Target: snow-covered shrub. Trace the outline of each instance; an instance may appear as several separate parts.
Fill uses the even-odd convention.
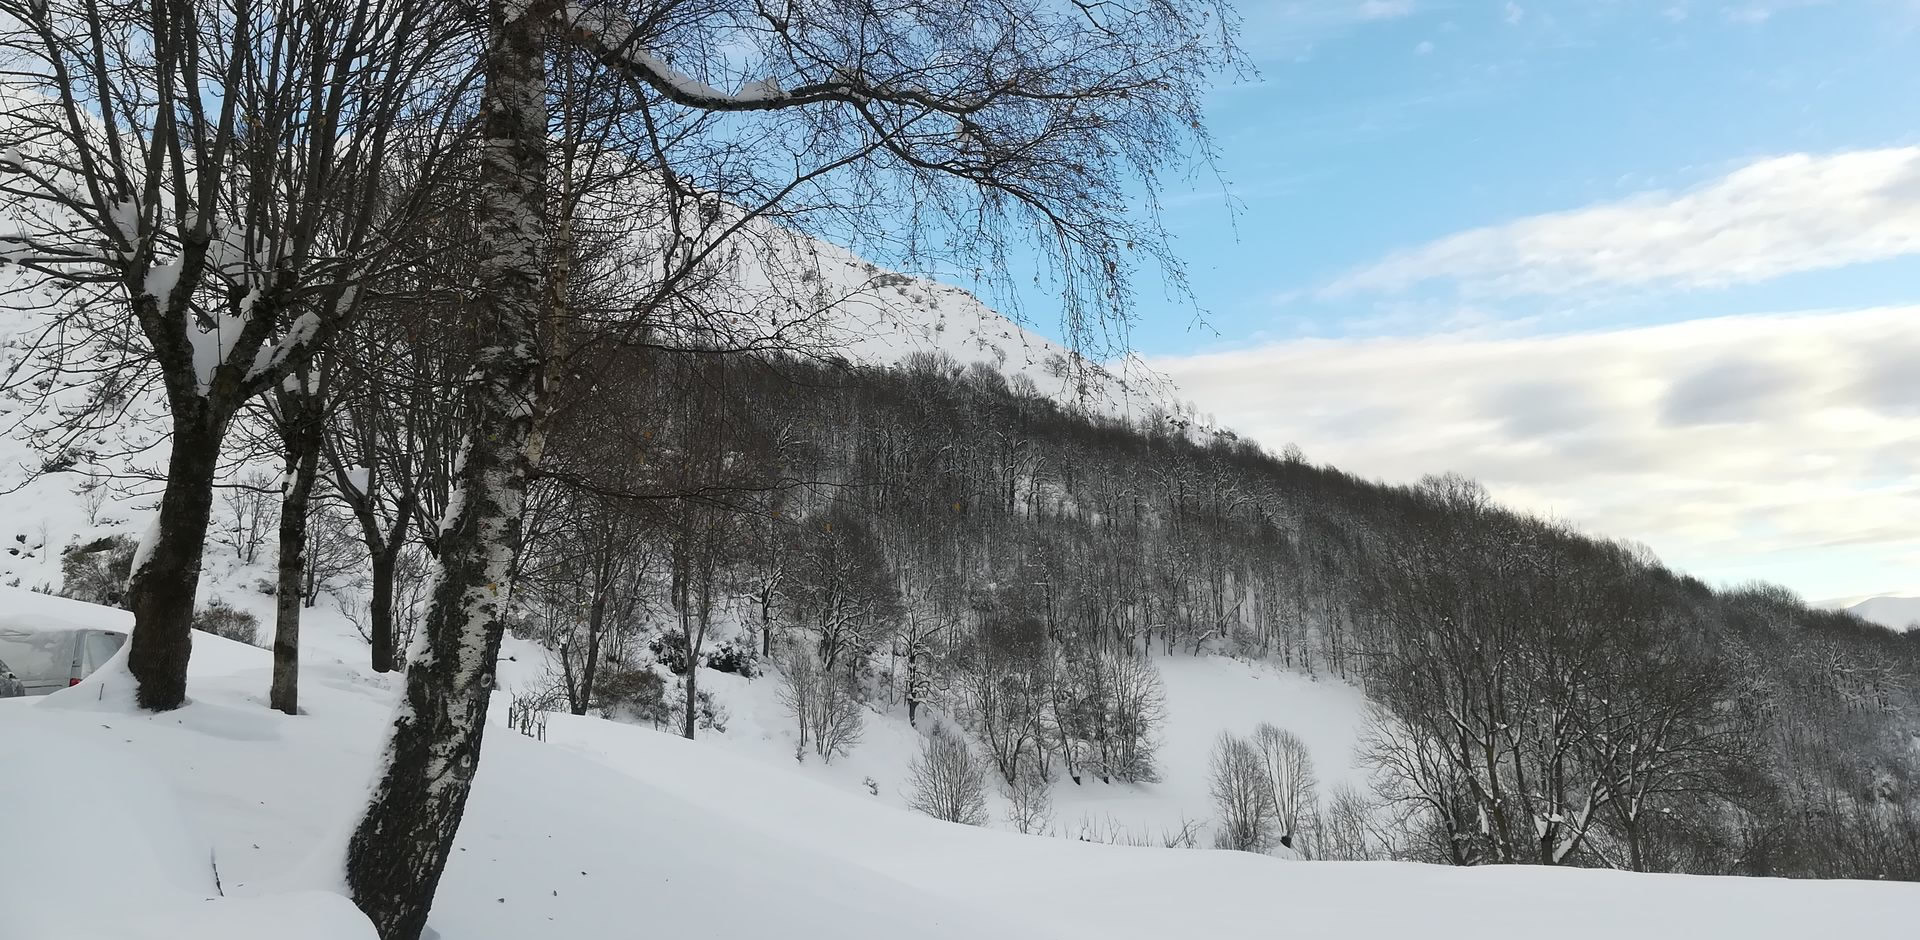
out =
[[[137,541],[125,535],[113,535],[68,549],[62,556],[62,595],[87,602],[117,607],[121,603]]]
[[[667,720],[669,709],[665,700],[665,681],[651,669],[609,660],[600,666],[593,692],[594,702],[609,714],[657,724]]]
[[[224,638],[251,645],[258,645],[259,623],[253,614],[227,605],[221,600],[216,598],[194,616],[192,627]]]
[[[937,819],[983,827],[988,821],[984,766],[972,753],[963,737],[936,726],[932,734],[923,739],[920,752],[910,770],[910,807]]]
[[[725,733],[730,714],[709,690],[697,689],[695,696],[696,725],[700,729]],[[686,685],[685,680],[676,681],[664,719],[665,725],[670,729],[680,729],[684,727],[685,719]]]
[[[745,678],[753,678],[759,674],[758,653],[752,641],[735,638],[722,643],[704,656],[705,666],[716,671],[740,675]]]
[[[654,655],[655,659],[673,675],[682,676],[686,674],[690,657],[688,643],[685,633],[677,629],[669,629],[649,640],[648,648]]]

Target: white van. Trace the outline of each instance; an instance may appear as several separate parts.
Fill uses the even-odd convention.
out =
[[[102,629],[51,627],[47,629],[29,629],[14,625],[0,625],[0,659],[28,695],[44,695],[79,683],[113,656],[128,639],[126,634]]]

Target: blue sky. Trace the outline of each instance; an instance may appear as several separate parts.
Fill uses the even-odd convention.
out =
[[[1205,412],[1274,448],[1296,442],[1314,459],[1394,482],[1451,469],[1481,478],[1502,499],[1606,535],[1643,541],[1669,562],[1718,582],[1772,579],[1815,599],[1892,591],[1920,594],[1920,4],[1913,0],[1527,3],[1412,0],[1246,2],[1244,45],[1260,74],[1214,93],[1209,107],[1232,211],[1215,179],[1178,180],[1162,201],[1207,325],[1195,328],[1190,307],[1147,286],[1131,343]]]
[[[1166,211],[1213,331],[1197,330],[1175,309],[1144,315],[1133,342],[1150,353],[1188,353],[1260,337],[1349,334],[1385,313],[1371,297],[1323,303],[1292,296],[1393,251],[1475,227],[1662,190],[1685,190],[1759,158],[1789,153],[1825,153],[1915,144],[1920,134],[1920,4],[1855,0],[1846,3],[1698,4],[1615,2],[1256,2],[1243,5],[1246,49],[1261,71],[1256,81],[1218,90],[1210,103],[1222,174],[1241,207],[1232,215],[1212,179],[1174,187]],[[1614,310],[1587,310],[1588,304],[1521,305],[1514,312],[1603,326],[1785,307],[1867,305],[1911,298],[1920,264],[1908,262],[1691,294],[1672,304],[1646,297],[1618,298]],[[1393,299],[1445,303],[1444,293]]]

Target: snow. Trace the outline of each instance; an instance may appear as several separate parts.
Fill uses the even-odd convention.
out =
[[[1368,721],[1368,701],[1358,688],[1330,677],[1313,678],[1272,665],[1217,656],[1174,655],[1153,658],[1162,680],[1167,714],[1158,737],[1159,782],[1133,784],[1084,776],[1078,785],[1062,775],[1052,783],[1053,832],[1070,838],[1082,834],[1155,840],[1195,823],[1202,844],[1210,844],[1213,810],[1208,775],[1212,749],[1221,730],[1247,737],[1262,722],[1288,730],[1301,739],[1311,753],[1323,802],[1339,783],[1367,790],[1368,774],[1358,763],[1355,747]],[[697,687],[712,694],[728,715],[725,733],[700,732],[699,743],[787,771],[800,773],[847,794],[904,809],[909,805],[909,768],[918,755],[922,734],[947,719],[933,706],[922,708],[919,729],[907,724],[904,706],[869,703],[860,744],[849,754],[824,765],[810,747],[797,765],[794,755],[798,739],[786,707],[778,700],[783,681],[775,672],[751,680],[703,668]],[[538,644],[507,637],[497,679],[506,692],[536,693],[550,686],[561,669]],[[1007,803],[997,791],[989,796],[992,827],[1012,830]],[[728,639],[736,628],[732,623],[716,623],[709,649]]]
[[[247,323],[246,314],[237,315],[220,315],[213,318],[213,327],[208,330],[200,330],[190,322],[185,327],[188,340],[192,348],[198,393],[205,395],[211,387],[214,371],[228,359]],[[149,293],[153,290],[153,277],[150,271],[148,282]],[[165,294],[155,294],[164,299]],[[297,320],[294,328],[300,328]]]
[[[430,925],[445,940],[611,935],[643,924],[647,934],[717,938],[831,937],[841,940],[978,937],[1121,940],[1191,936],[1483,937],[1524,935],[1549,922],[1562,937],[1669,936],[1681,929],[1694,938],[1907,937],[1920,910],[1920,885],[1695,877],[1517,867],[1458,869],[1391,863],[1301,863],[1221,851],[1121,848],[937,823],[798,768],[716,745],[598,719],[553,716],[543,743],[508,730],[499,701],[462,829]],[[5,824],[35,850],[0,855],[0,904],[16,937],[369,937],[368,927],[332,889],[339,881],[327,863],[362,802],[398,682],[363,670],[364,647],[338,615],[321,606],[304,632],[303,716],[287,717],[264,707],[271,660],[265,651],[197,634],[189,706],[158,716],[131,711],[131,681],[117,662],[78,687],[38,700],[0,701],[0,732],[11,755],[0,783],[7,805],[35,807]],[[1236,684],[1267,681],[1242,664],[1200,667],[1167,669],[1170,702],[1241,701]],[[1294,689],[1269,681],[1275,703],[1246,710],[1243,724],[1344,688],[1302,679]],[[1296,734],[1333,736],[1339,729],[1296,720]],[[0,591],[0,605],[43,603],[16,591]],[[216,860],[225,899],[210,886]]]
[[[148,270],[143,283],[143,292],[161,302],[166,303],[176,285],[182,269],[180,260],[155,263]],[[189,336],[193,335],[190,329]]]
[[[130,634],[133,624],[132,614],[127,611],[29,591],[5,590],[0,596],[5,600],[0,606],[0,627],[24,630],[70,630],[93,629]]]
[[[364,494],[369,491],[371,470],[365,466],[351,465],[344,468],[340,478],[356,494]]]
[[[299,347],[309,342],[317,335],[322,324],[320,315],[312,310],[303,313],[288,326],[285,333],[274,343],[261,345],[245,378],[250,380],[282,364]],[[257,291],[244,298],[243,310],[249,311]]]
[[[1920,625],[1920,596],[1909,596],[1887,594],[1863,598],[1850,598],[1840,602],[1831,602],[1825,605],[1847,610],[1867,620],[1897,631],[1913,629]]]
[[[1156,658],[1166,695],[1167,713],[1157,756],[1161,780],[1152,784],[1106,783],[1087,775],[1077,785],[1063,775],[1052,784],[1053,832],[1072,837],[1085,830],[1104,837],[1124,836],[1157,840],[1189,823],[1202,824],[1201,839],[1205,843],[1214,812],[1207,777],[1211,750],[1220,731],[1249,736],[1259,722],[1269,722],[1293,732],[1309,746],[1324,789],[1343,781],[1363,785],[1366,774],[1356,765],[1354,747],[1365,719],[1365,698],[1356,688],[1336,681],[1311,679],[1270,666],[1215,656],[1173,656]],[[921,732],[907,725],[902,707],[868,715],[861,744],[850,755],[824,767],[810,751],[803,770],[845,791],[872,799],[866,780],[878,782],[882,803],[907,807],[909,767],[919,751]],[[796,735],[777,695],[781,680],[774,675],[751,681],[705,669],[698,684],[715,695],[731,715],[727,733],[702,740],[781,767],[792,768]],[[990,799],[994,827],[1010,828],[1007,803],[996,793]],[[942,720],[937,710],[928,709],[922,726]]]
[[[1104,364],[1077,358],[1073,351],[1034,332],[997,311],[966,290],[925,278],[885,270],[841,247],[777,231],[756,231],[753,242],[777,248],[740,257],[735,275],[738,294],[762,317],[770,310],[792,318],[777,329],[793,345],[843,357],[852,362],[886,366],[903,364],[916,353],[945,354],[964,367],[983,362],[1010,379],[1018,376],[1032,381],[1038,394],[1066,404],[1086,406],[1104,414],[1139,418],[1154,406],[1173,406],[1176,391],[1140,359],[1131,357]],[[817,283],[816,297],[807,298],[794,289],[794,280]]]
[[[5,851],[0,851],[0,914],[11,940],[70,938],[242,940],[265,936],[322,940],[371,938],[372,927],[344,896],[318,891],[293,891],[255,897],[223,898],[216,877],[217,854],[208,838],[192,826],[175,787],[147,760],[107,736],[82,737],[63,732],[60,723],[26,720],[27,709],[15,706],[0,712],[0,726],[5,726],[8,759],[0,776],[0,805],[17,809],[4,815]],[[98,725],[107,732],[126,718],[118,716]],[[68,699],[83,692],[57,692]]]

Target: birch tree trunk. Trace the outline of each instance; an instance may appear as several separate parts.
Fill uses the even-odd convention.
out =
[[[546,229],[543,187],[547,160],[544,43],[555,4],[492,0],[489,6],[490,45],[486,54],[479,194],[485,213],[480,236],[485,260],[476,293],[493,342],[477,356],[473,415],[450,511],[437,544],[440,574],[406,679],[381,774],[364,816],[348,842],[345,876],[353,898],[384,940],[417,940],[424,928],[477,768],[486,715],[507,608],[507,576],[518,545],[541,371],[537,332],[543,310]]]

